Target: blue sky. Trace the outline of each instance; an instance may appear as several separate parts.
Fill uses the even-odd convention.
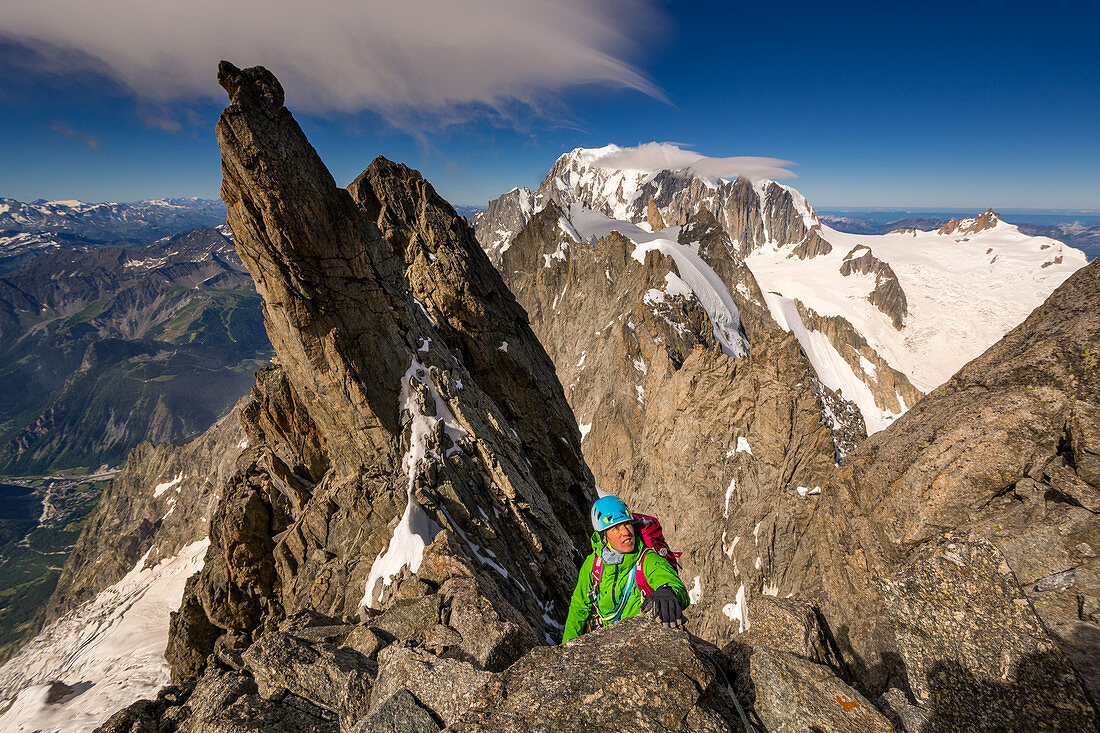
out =
[[[479,205],[516,185],[535,186],[559,154],[574,148],[668,140],[708,156],[765,156],[794,161],[797,178],[787,180],[820,208],[853,206],[1100,209],[1100,71],[1094,38],[1100,15],[1094,4],[1033,6],[954,4],[659,3],[636,0],[559,0],[553,3],[494,0],[410,0],[396,10],[378,1],[317,0],[301,16],[277,3],[197,1],[172,10],[133,0],[108,5],[56,0],[43,9],[9,3],[0,14],[0,196],[29,199],[132,200],[165,196],[217,197],[221,174],[213,127],[226,98],[213,81],[221,57],[240,65],[267,64],[284,80],[289,106],[340,184],[346,184],[379,153],[417,168],[454,204]]]

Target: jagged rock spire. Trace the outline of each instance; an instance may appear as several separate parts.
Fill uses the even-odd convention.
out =
[[[194,676],[201,669],[202,649],[224,629],[254,639],[269,621],[304,610],[349,618],[362,606],[385,608],[397,600],[430,595],[449,580],[436,567],[452,554],[476,581],[466,592],[498,600],[490,606],[505,616],[512,655],[556,630],[575,582],[575,548],[585,542],[593,482],[579,451],[580,437],[552,365],[516,303],[460,216],[415,171],[379,158],[349,188],[338,187],[286,107],[278,81],[265,68],[239,69],[223,61],[218,79],[231,98],[217,125],[223,172],[222,190],[238,250],[263,299],[265,324],[281,366],[261,377],[242,418],[251,446],[214,519],[206,568],[189,586],[171,646],[179,677]],[[444,530],[431,569],[418,575],[425,549]]]

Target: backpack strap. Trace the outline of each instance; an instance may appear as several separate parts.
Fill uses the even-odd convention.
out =
[[[594,603],[598,602],[600,586],[600,581],[604,564],[602,558],[599,553],[596,553],[592,566],[592,586],[588,595]]]
[[[643,595],[643,599],[647,598],[653,594],[654,590],[646,580],[644,573],[644,562],[646,554],[650,551],[650,548],[645,548],[635,565],[634,572],[635,583]]]

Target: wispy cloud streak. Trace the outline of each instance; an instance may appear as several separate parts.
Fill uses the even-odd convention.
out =
[[[67,139],[74,139],[84,143],[94,152],[98,153],[99,149],[99,143],[98,138],[84,133],[78,132],[68,125],[60,122],[55,122],[50,125],[51,131]]]
[[[734,178],[741,176],[751,179],[767,178],[771,179],[794,178],[798,176],[786,168],[797,164],[790,161],[768,157],[744,156],[718,158],[705,156],[672,143],[651,142],[628,148],[610,147],[595,155],[590,162],[598,167],[608,169],[654,171],[665,170],[690,172],[707,178]]]
[[[0,3],[0,34],[38,50],[40,60],[72,64],[82,59],[151,102],[220,97],[214,78],[218,60],[225,58],[240,66],[266,65],[282,80],[292,107],[316,113],[373,111],[389,117],[424,114],[452,118],[478,108],[501,111],[516,103],[538,108],[545,99],[570,86],[592,84],[632,89],[662,100],[665,94],[626,59],[637,46],[632,39],[652,26],[658,14],[650,0],[400,0],[316,0],[306,3],[283,0],[203,0],[161,3],[136,0],[91,3],[81,0]]]

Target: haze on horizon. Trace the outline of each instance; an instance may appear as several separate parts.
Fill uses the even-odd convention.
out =
[[[132,201],[167,196],[217,198],[221,171],[212,129],[226,97],[215,81],[217,60],[268,65],[286,87],[288,104],[340,184],[347,184],[377,154],[417,167],[453,204],[478,205],[515,186],[536,186],[559,154],[575,148],[670,142],[702,160],[775,159],[794,177],[788,180],[820,208],[895,207],[957,209],[1100,209],[1100,137],[1093,132],[1100,108],[1092,32],[1100,13],[1095,7],[1051,7],[1025,15],[1003,5],[885,7],[877,5],[674,3],[651,0],[560,0],[556,3],[422,0],[401,5],[333,0],[273,11],[258,0],[156,5],[127,0],[107,5],[61,0],[51,4],[6,4],[0,10],[0,132],[8,142],[0,167],[0,197]]]

